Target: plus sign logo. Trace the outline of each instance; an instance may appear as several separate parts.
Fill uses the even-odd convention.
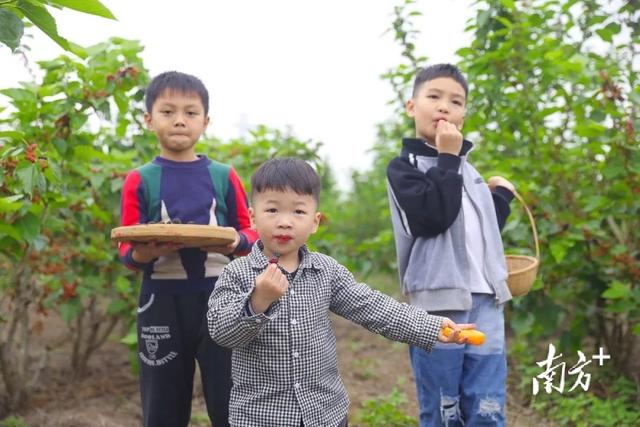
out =
[[[566,376],[575,376],[575,380],[572,385],[568,390],[570,392],[579,387],[588,392],[591,378],[591,374],[585,371],[585,367],[592,363],[593,360],[597,360],[598,366],[603,366],[605,360],[611,359],[610,355],[605,353],[603,348],[599,347],[598,354],[592,356],[589,360],[582,351],[578,351],[578,361],[568,369],[565,361],[561,361],[562,354],[556,355],[556,349],[553,344],[549,344],[548,353],[546,359],[537,363],[537,365],[544,369],[542,373],[533,378],[533,394],[536,395],[540,392],[540,382],[545,392],[550,395],[554,390],[562,394],[565,389]]]
[[[611,359],[611,356],[607,354],[604,354],[603,349],[602,347],[599,347],[599,351],[598,355],[596,355],[592,356],[592,360],[593,359],[599,360],[598,361],[599,366],[603,366],[603,364],[604,360],[608,360]]]

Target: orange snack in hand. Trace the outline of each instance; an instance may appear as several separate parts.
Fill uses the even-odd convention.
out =
[[[485,334],[477,330],[471,329],[466,330],[460,330],[459,337],[467,339],[467,344],[478,345],[482,345],[485,341]],[[445,327],[443,330],[443,334],[448,337],[453,333],[453,329],[449,327]]]

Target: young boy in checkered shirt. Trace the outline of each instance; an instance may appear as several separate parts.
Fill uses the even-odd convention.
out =
[[[456,324],[447,318],[430,315],[425,311],[397,301],[356,281],[347,269],[329,256],[309,251],[305,245],[308,237],[317,230],[321,215],[318,211],[320,180],[313,168],[303,160],[287,158],[267,160],[251,178],[252,196],[251,221],[260,238],[248,256],[236,259],[225,267],[209,300],[208,326],[211,337],[220,345],[232,348],[232,386],[229,421],[231,426],[332,427],[346,426],[349,400],[337,368],[336,343],[329,315],[331,311],[388,338],[430,350],[436,341],[463,343],[458,330],[472,328],[471,324]],[[441,329],[450,326],[456,332],[445,338]]]

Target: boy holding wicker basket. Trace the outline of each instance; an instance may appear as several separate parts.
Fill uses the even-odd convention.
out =
[[[411,304],[459,323],[475,323],[486,335],[486,342],[481,347],[437,342],[431,354],[412,346],[410,352],[420,407],[420,426],[505,425],[506,358],[503,307],[512,296],[507,285],[507,270],[500,232],[510,212],[509,205],[514,196],[515,187],[503,177],[492,177],[486,182],[467,159],[474,146],[461,135],[468,89],[466,80],[455,66],[441,63],[420,70],[415,79],[412,97],[406,103],[407,114],[415,120],[416,138],[404,138],[400,155],[389,163],[387,172],[389,197],[401,285]]]

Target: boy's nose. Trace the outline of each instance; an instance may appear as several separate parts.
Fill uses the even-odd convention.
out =
[[[286,215],[280,217],[277,223],[278,228],[291,228],[292,225],[290,220],[288,216]]]
[[[175,115],[174,122],[174,126],[184,126],[185,124],[184,116],[183,115],[178,113],[178,114]]]

